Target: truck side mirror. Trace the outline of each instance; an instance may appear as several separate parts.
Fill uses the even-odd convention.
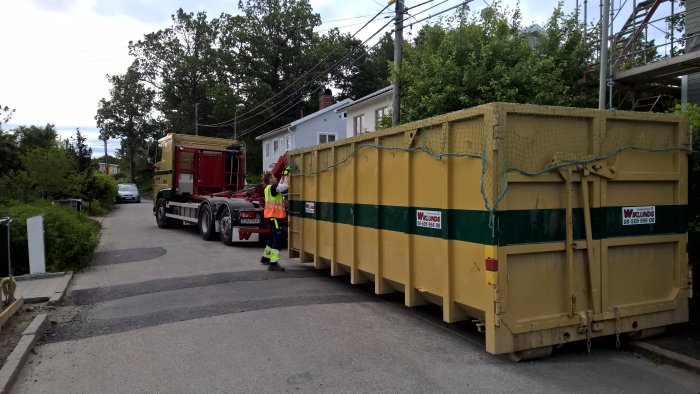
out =
[[[155,161],[156,154],[158,146],[157,142],[152,142],[148,147],[148,155],[151,160]]]

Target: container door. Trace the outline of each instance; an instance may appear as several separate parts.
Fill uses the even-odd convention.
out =
[[[601,178],[600,232],[603,293],[602,304],[604,312],[614,311],[622,315],[634,315],[675,309],[684,301],[682,289],[688,284],[684,267],[687,263],[685,251],[686,233],[685,229],[687,196],[685,181],[687,166],[683,152],[678,150],[655,152],[640,150],[627,150],[616,155],[608,161],[608,165],[616,171],[613,178]],[[664,141],[665,146],[678,146],[678,124],[652,123],[653,130],[644,130],[650,124],[630,125],[630,120],[609,119],[603,138],[603,151],[606,141],[614,141],[627,138],[624,134],[633,132],[638,136],[647,134]]]

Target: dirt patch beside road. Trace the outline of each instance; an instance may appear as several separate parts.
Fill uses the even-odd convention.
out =
[[[11,353],[21,338],[23,332],[38,314],[46,312],[55,308],[44,304],[35,304],[31,305],[25,305],[11,317],[7,323],[2,328],[0,332],[0,367],[3,366],[7,358]]]

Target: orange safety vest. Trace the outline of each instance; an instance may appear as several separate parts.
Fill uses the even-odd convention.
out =
[[[265,199],[264,218],[277,218],[282,219],[286,217],[286,213],[283,200],[283,197],[281,193],[278,193],[277,196],[272,196],[271,191],[271,185],[267,185],[264,191],[265,193]]]

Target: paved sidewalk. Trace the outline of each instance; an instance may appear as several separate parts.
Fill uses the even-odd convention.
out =
[[[700,374],[700,324],[696,323],[686,323],[666,328],[666,334],[636,342],[631,344],[635,351],[650,356],[655,359],[693,371]]]
[[[17,283],[15,297],[23,297],[25,303],[36,303],[47,302],[51,305],[60,303],[72,278],[72,271],[64,273],[52,273],[33,275],[26,275],[14,277]],[[0,393],[9,392],[28,356],[37,341],[44,335],[48,321],[48,316],[45,312],[36,317],[24,331],[18,343],[6,360],[0,371]]]
[[[72,271],[64,273],[57,273],[33,275],[26,275],[14,277],[17,283],[16,297],[24,297],[25,303],[30,303],[49,302],[49,304],[55,304],[61,300],[72,277]]]

